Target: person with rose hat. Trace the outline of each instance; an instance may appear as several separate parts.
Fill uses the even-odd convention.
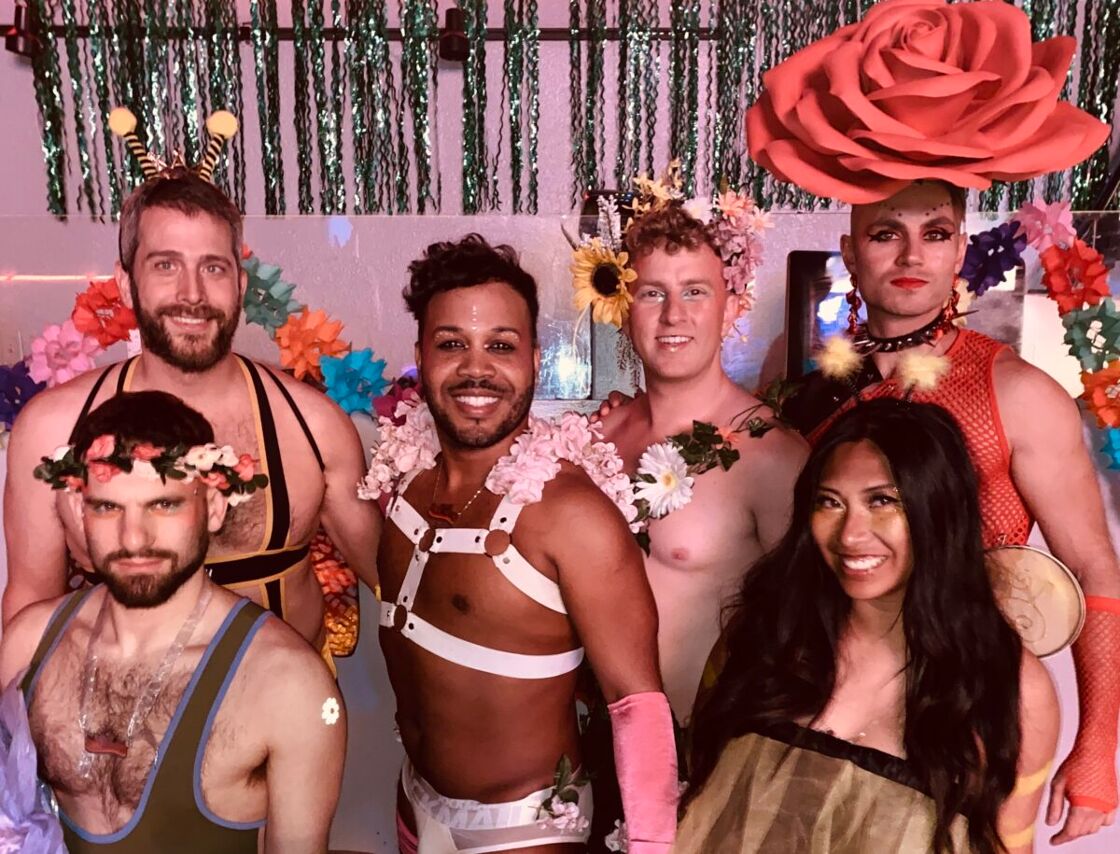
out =
[[[1056,825],[1068,800],[1070,809],[1055,844],[1092,833],[1113,821],[1117,804],[1115,759],[1120,698],[1120,573],[1075,404],[1057,383],[998,342],[956,326],[956,278],[964,257],[964,190],[986,190],[993,181],[1026,180],[1079,163],[1106,142],[1109,127],[1059,97],[1077,44],[1067,36],[1032,43],[1030,22],[1021,9],[1002,2],[947,3],[942,0],[885,0],[863,18],[808,46],[764,74],[765,92],[747,113],[746,130],[750,155],[779,179],[852,205],[851,232],[842,239],[842,255],[853,280],[851,325],[854,349],[826,366],[832,378],[813,374],[787,412],[813,442],[839,412],[861,400],[891,396],[936,403],[949,410],[960,425],[979,477],[981,517],[985,547],[1024,543],[1036,519],[1053,553],[1073,570],[1088,596],[1086,625],[1074,649],[1082,715],[1074,748],[1054,777],[1046,820]],[[867,324],[859,324],[856,311],[862,301],[867,310]]]

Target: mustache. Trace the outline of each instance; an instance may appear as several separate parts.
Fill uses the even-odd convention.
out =
[[[224,321],[227,315],[207,303],[195,306],[178,305],[161,307],[156,312],[156,317],[181,316],[196,319],[202,319]]]
[[[454,393],[459,391],[474,390],[480,390],[491,391],[498,394],[506,393],[507,389],[484,379],[479,380],[466,380],[450,388],[448,393]]]
[[[178,554],[170,551],[155,549],[144,549],[137,551],[130,551],[125,549],[121,549],[108,554],[104,559],[105,564],[109,564],[115,561],[131,559],[166,559],[174,562],[178,560]]]

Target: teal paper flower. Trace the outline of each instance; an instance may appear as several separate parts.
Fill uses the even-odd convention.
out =
[[[1089,372],[1099,371],[1109,362],[1120,357],[1120,314],[1110,298],[1105,298],[1097,305],[1069,311],[1061,317],[1066,330],[1064,340],[1069,346],[1069,353],[1079,359],[1083,369]]]
[[[285,281],[281,277],[281,270],[278,266],[262,263],[257,256],[252,255],[241,264],[249,277],[243,303],[246,323],[261,325],[274,337],[276,329],[286,322],[290,314],[301,309],[301,304],[291,298],[296,285]]]
[[[1110,428],[1103,431],[1104,437],[1104,443],[1101,449],[1101,453],[1108,459],[1109,463],[1107,467],[1112,470],[1120,470],[1120,429],[1116,428]]]
[[[359,411],[372,414],[375,398],[382,394],[390,383],[383,375],[387,363],[382,359],[374,360],[372,348],[364,348],[340,357],[324,356],[319,360],[327,395],[339,405],[348,414]]]

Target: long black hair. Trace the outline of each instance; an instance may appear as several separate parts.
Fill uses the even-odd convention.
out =
[[[719,681],[693,717],[691,799],[701,791],[729,740],[778,722],[820,715],[835,690],[837,644],[852,605],[812,538],[811,520],[822,471],[838,445],[869,440],[884,457],[899,490],[909,526],[913,564],[901,611],[907,649],[904,742],[907,759],[936,805],[936,824],[932,847],[937,852],[952,851],[950,827],[957,813],[968,818],[971,849],[986,854],[1003,851],[996,827],[998,810],[1014,789],[1020,744],[1019,705],[1020,638],[999,611],[989,582],[982,545],[976,477],[960,432],[952,417],[938,406],[883,399],[860,404],[837,419],[814,449],[796,485],[791,528],[781,543],[748,573],[723,635],[729,656]]]

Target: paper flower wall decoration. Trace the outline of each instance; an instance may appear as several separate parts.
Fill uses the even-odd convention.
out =
[[[1111,363],[1103,369],[1095,372],[1083,372],[1081,378],[1084,389],[1082,398],[1087,401],[1090,409],[1095,415],[1099,426],[1113,428],[1120,427],[1120,360]]]
[[[969,288],[980,297],[991,287],[1001,282],[1005,274],[1016,266],[1021,260],[1021,253],[1027,244],[1027,237],[1019,233],[1019,223],[1013,220],[981,233],[971,236],[960,273],[969,283]]]
[[[383,359],[374,360],[372,348],[363,348],[341,357],[325,356],[321,358],[320,365],[327,395],[349,414],[360,411],[372,414],[374,406],[374,399],[383,393],[390,383],[383,375],[386,364]]]
[[[93,356],[101,350],[97,340],[80,332],[71,320],[66,320],[62,325],[53,324],[46,327],[41,335],[32,342],[30,355],[27,361],[31,378],[37,382],[45,382],[48,387],[65,382],[94,367]]]
[[[1100,253],[1081,240],[1077,238],[1068,249],[1054,245],[1041,253],[1040,260],[1044,270],[1043,280],[1051,297],[1058,303],[1059,311],[1063,313],[1079,309],[1085,304],[1095,305],[1110,294],[1107,278],[1107,271]]]
[[[1034,202],[1026,203],[1015,215],[1014,219],[1018,220],[1029,245],[1041,253],[1053,245],[1069,246],[1076,237],[1072,219],[1072,213],[1068,202],[1049,203],[1037,198]]]
[[[133,310],[124,304],[119,286],[115,279],[91,280],[88,289],[77,296],[71,318],[76,329],[83,334],[94,337],[102,348],[106,348],[119,341],[128,340],[130,330],[137,328],[137,321]]]
[[[34,395],[46,388],[45,383],[35,381],[30,378],[28,366],[24,361],[13,365],[0,367],[0,431],[10,430],[20,411]]]
[[[1104,431],[1104,442],[1101,449],[1101,452],[1109,462],[1108,468],[1114,470],[1120,469],[1120,429],[1116,428],[1110,428]]]
[[[250,255],[244,260],[242,265],[248,276],[248,282],[243,301],[244,314],[246,323],[261,325],[274,337],[277,329],[285,324],[292,313],[301,310],[301,304],[291,297],[296,285],[282,279],[280,266],[262,263],[255,255]]]
[[[1096,306],[1069,311],[1061,317],[1066,330],[1064,340],[1069,346],[1069,352],[1081,362],[1083,370],[1092,372],[1102,369],[1107,363],[1120,356],[1120,316],[1111,298],[1105,298]]]
[[[292,370],[295,378],[301,380],[310,375],[321,382],[322,378],[320,363],[321,356],[335,356],[348,352],[350,345],[338,339],[343,327],[342,321],[329,319],[324,311],[305,308],[297,314],[293,314],[276,331],[275,339],[280,349],[280,363],[283,368]]]

